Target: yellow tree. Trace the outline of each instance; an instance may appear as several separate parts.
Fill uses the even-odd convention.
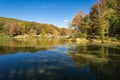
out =
[[[60,35],[60,33],[55,29],[54,28],[53,35],[56,37]]]
[[[19,35],[23,35],[25,32],[25,24],[22,22],[18,22],[17,27],[17,31]]]
[[[85,32],[84,23],[85,13],[84,15],[83,11],[80,11],[75,17],[72,21],[72,23],[71,23],[74,28],[75,32],[76,33],[74,33],[76,37],[81,37],[79,36]]]

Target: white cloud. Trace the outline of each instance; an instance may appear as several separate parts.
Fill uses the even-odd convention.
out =
[[[64,22],[68,22],[70,20],[64,20]]]

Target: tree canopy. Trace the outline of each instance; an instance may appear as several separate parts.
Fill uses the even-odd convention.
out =
[[[27,34],[30,35],[46,35],[50,34],[48,35],[59,36],[64,36],[68,35],[67,30],[69,29],[65,28],[60,28],[54,25],[50,24],[45,24],[33,22],[24,21],[11,18],[0,17],[0,34],[5,34],[9,36],[13,36],[12,37],[14,36]]]
[[[77,33],[75,34],[82,34],[79,36],[75,36],[78,37],[83,37],[83,35],[86,35],[87,37],[94,36],[99,36],[102,41],[107,38],[109,37],[113,37],[120,38],[120,4],[119,6],[120,0],[99,0],[98,3],[94,4],[91,8],[91,10],[89,14],[87,15],[84,14],[84,17],[82,13],[81,15],[80,12],[74,17],[71,23],[74,28],[72,29],[76,30]]]

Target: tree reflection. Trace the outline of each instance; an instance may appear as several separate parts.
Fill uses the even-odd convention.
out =
[[[8,39],[7,44],[2,44],[0,41],[1,47],[0,47],[2,55],[1,53],[0,58],[0,80],[119,80],[120,72],[119,68],[120,60],[120,53],[119,55],[120,50],[120,46],[118,45],[109,44],[83,43],[78,44],[70,42],[69,43],[64,41],[56,40],[39,40],[41,39],[36,40],[32,39],[34,40],[14,40],[10,43]],[[8,53],[12,52],[10,53],[15,52],[15,54],[7,54]],[[35,54],[30,54],[33,53]]]
[[[120,70],[119,68],[120,60],[119,49],[118,47],[117,49],[118,45],[108,44],[99,44],[87,43],[86,45],[78,44],[77,44],[75,49],[77,50],[75,52],[72,47],[71,49],[70,47],[70,52],[69,52],[75,62],[78,67],[79,68],[81,69],[85,67],[89,67],[91,71],[96,79],[97,80],[119,80],[120,78],[119,79],[120,73],[119,74]]]
[[[56,39],[40,39],[33,38],[29,39],[21,39],[23,40],[19,39],[15,40],[17,39],[2,39],[0,43],[0,54],[9,54],[17,52],[35,52],[41,50],[46,50],[54,48],[58,45],[61,44],[65,44],[65,41],[63,41]]]

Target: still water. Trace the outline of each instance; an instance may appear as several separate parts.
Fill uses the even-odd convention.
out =
[[[1,39],[0,42],[0,80],[120,80],[120,45],[114,44],[107,44],[89,43],[76,43],[67,41],[57,40],[53,40],[29,39],[21,40],[7,39]]]

